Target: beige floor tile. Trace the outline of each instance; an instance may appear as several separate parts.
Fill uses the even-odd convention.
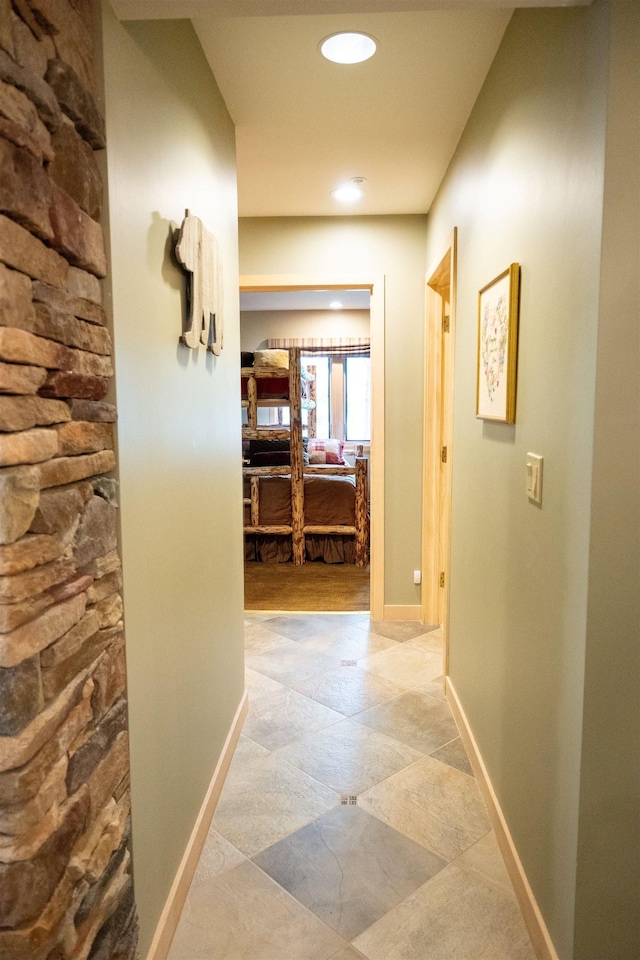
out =
[[[326,672],[336,666],[336,660],[319,651],[307,649],[303,644],[292,641],[287,641],[285,646],[279,646],[263,652],[247,655],[246,664],[252,669],[264,674],[277,681],[289,686],[298,681],[313,675]]]
[[[399,646],[395,641],[358,628],[357,626],[351,625],[328,631],[312,637],[304,642],[305,647],[323,652],[340,660],[346,659],[353,660],[359,660],[367,656]]]
[[[440,628],[431,632],[421,635],[406,642],[407,646],[424,649],[440,653],[442,658],[444,646],[443,634]]]
[[[350,612],[330,612],[323,615],[323,619],[328,629],[335,628],[341,628],[365,622],[369,622],[369,617],[368,613]]]
[[[248,856],[252,856],[320,816],[339,802],[338,794],[275,755],[271,754],[244,763],[229,772],[213,821],[213,827],[231,843]]]
[[[400,687],[355,666],[342,666],[316,677],[311,677],[296,684],[294,688],[301,693],[346,716],[352,716],[399,695],[404,693],[404,688]]]
[[[442,673],[442,658],[440,654],[435,652],[412,647],[407,644],[403,644],[365,658],[358,664],[363,668],[384,679],[408,689],[414,688],[431,680]]]
[[[233,759],[225,783],[228,782],[229,778],[240,768],[247,763],[266,757],[270,755],[270,751],[252,740],[245,735],[241,735],[233,755]]]
[[[314,613],[312,614],[297,614],[283,615],[273,618],[269,625],[271,629],[294,641],[305,641],[314,636],[332,629],[346,625],[350,616],[357,617],[357,615],[342,615]]]
[[[444,688],[444,680],[443,676],[438,676],[432,680],[415,688],[417,692],[430,696],[448,703],[447,698]]]
[[[434,751],[429,755],[435,759],[448,764],[472,777],[475,775],[462,740],[458,737]]]
[[[359,797],[360,806],[450,862],[489,832],[490,823],[475,780],[454,768],[427,757],[368,790]]]
[[[494,832],[492,831],[467,850],[455,861],[455,865],[475,876],[492,886],[511,899],[516,903],[516,896],[510,879]]]
[[[347,943],[248,860],[238,866],[190,892],[169,955],[169,960],[286,960],[328,960]]]
[[[363,955],[354,948],[352,944],[348,944],[347,946],[340,950],[329,959],[331,960],[363,960]]]
[[[385,620],[377,621],[371,620],[360,627],[382,636],[398,641],[399,642],[405,642],[419,636],[423,635],[431,629],[437,628],[422,624],[418,621],[396,620]]]
[[[534,952],[517,905],[494,889],[451,864],[422,886],[354,940],[354,945],[370,960],[536,960]]]
[[[245,860],[245,856],[216,831],[212,828],[209,832],[202,851],[191,885],[191,889],[201,885],[207,883],[220,873],[232,868]]]
[[[355,806],[339,806],[255,857],[254,862],[293,896],[347,940],[351,940],[366,929],[445,866],[445,862],[421,846]]]
[[[252,702],[243,729],[245,735],[271,751],[303,735],[326,727],[343,719],[343,715],[293,690],[283,687],[274,693],[263,696]]]
[[[262,653],[272,649],[285,647],[293,642],[292,641],[266,628],[260,624],[256,623],[245,627],[244,633],[245,639],[245,650],[247,655]]]
[[[431,697],[412,691],[405,691],[401,696],[378,705],[358,715],[355,719],[380,733],[384,734],[401,742],[424,754],[429,754],[458,737],[458,731],[448,704]]]
[[[285,689],[283,685],[262,674],[246,666],[245,671],[245,688],[249,695],[250,703],[263,696],[281,691]]]
[[[416,751],[351,720],[344,720],[317,733],[304,736],[276,752],[276,756],[301,769],[311,776],[341,794],[358,794],[420,759],[422,755]]]
[[[186,903],[168,960],[535,960],[512,887],[474,779],[463,772],[458,733],[425,756],[433,735],[439,743],[451,721],[442,686],[442,630],[407,621],[372,622],[361,615],[274,615],[265,611],[246,614],[247,656],[246,683],[251,706]],[[317,916],[247,858],[259,855],[270,859],[318,823],[331,822],[333,810],[359,816],[358,809],[451,863],[348,944]],[[335,894],[335,869],[330,851],[315,866],[313,896],[323,902],[323,874],[333,877],[325,895]],[[348,832],[341,840],[342,871],[362,857],[361,842],[350,842]],[[348,908],[358,914],[357,886],[352,876]],[[358,807],[340,807],[340,795],[357,794]],[[311,883],[304,866],[305,845],[300,866],[304,883]],[[358,661],[357,665],[341,666],[341,660]]]

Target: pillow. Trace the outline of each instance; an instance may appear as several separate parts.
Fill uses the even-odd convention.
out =
[[[254,358],[254,366],[263,368],[265,367],[285,369],[289,369],[289,353],[287,349],[282,350],[271,349],[267,350],[261,350],[255,351]]]
[[[251,352],[241,352],[241,367],[254,367],[254,354]]]
[[[309,439],[308,444],[309,464],[323,464],[346,465],[346,462],[343,456],[344,442],[336,439]]]
[[[271,466],[290,465],[290,449],[288,440],[270,439],[254,439],[248,442],[248,454],[251,466]],[[308,439],[303,437],[303,464],[309,465],[309,456],[307,451]],[[282,459],[281,454],[285,454],[286,459]]]
[[[289,452],[289,440],[285,439],[253,439],[249,441],[249,451],[250,455],[258,453],[278,451],[284,451]]]
[[[254,467],[275,466],[290,466],[290,454],[288,450],[279,451],[275,450],[270,452],[265,451],[251,454],[250,461],[250,466]]]

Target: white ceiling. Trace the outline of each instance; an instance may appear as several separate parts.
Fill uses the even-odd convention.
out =
[[[240,216],[275,216],[426,213],[448,165],[515,6],[560,6],[589,0],[515,0],[506,9],[499,0],[395,0],[114,0],[116,11],[123,20],[190,16],[236,127]],[[318,45],[327,35],[340,30],[361,30],[379,41],[378,53],[366,63],[346,66],[330,63],[320,56]],[[355,176],[366,178],[364,199],[347,207],[331,197],[331,189]]]
[[[274,216],[427,213],[511,16],[508,9],[290,17],[252,17],[194,21],[195,28],[236,126],[240,216]],[[371,60],[357,65],[337,65],[322,58],[317,45],[330,33],[347,29],[364,31],[379,40],[379,49]],[[345,206],[332,198],[331,189],[357,175],[366,178],[365,197],[355,205]]]
[[[113,8],[121,20],[213,17],[232,16],[238,17],[255,16],[272,16],[346,13],[399,12],[451,9],[482,9],[500,7],[548,7],[589,5],[593,0],[514,0],[507,4],[502,0],[113,0]]]

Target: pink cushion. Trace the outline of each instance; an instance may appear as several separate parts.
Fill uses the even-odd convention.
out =
[[[308,442],[308,446],[309,460],[310,464],[325,464],[346,465],[343,455],[344,442],[336,439],[317,439],[311,438]]]

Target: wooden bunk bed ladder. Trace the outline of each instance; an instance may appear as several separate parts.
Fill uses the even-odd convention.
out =
[[[292,551],[294,565],[302,565],[305,561],[304,520],[304,473],[301,410],[302,387],[301,383],[300,348],[291,348],[289,364],[290,442],[292,526]]]

